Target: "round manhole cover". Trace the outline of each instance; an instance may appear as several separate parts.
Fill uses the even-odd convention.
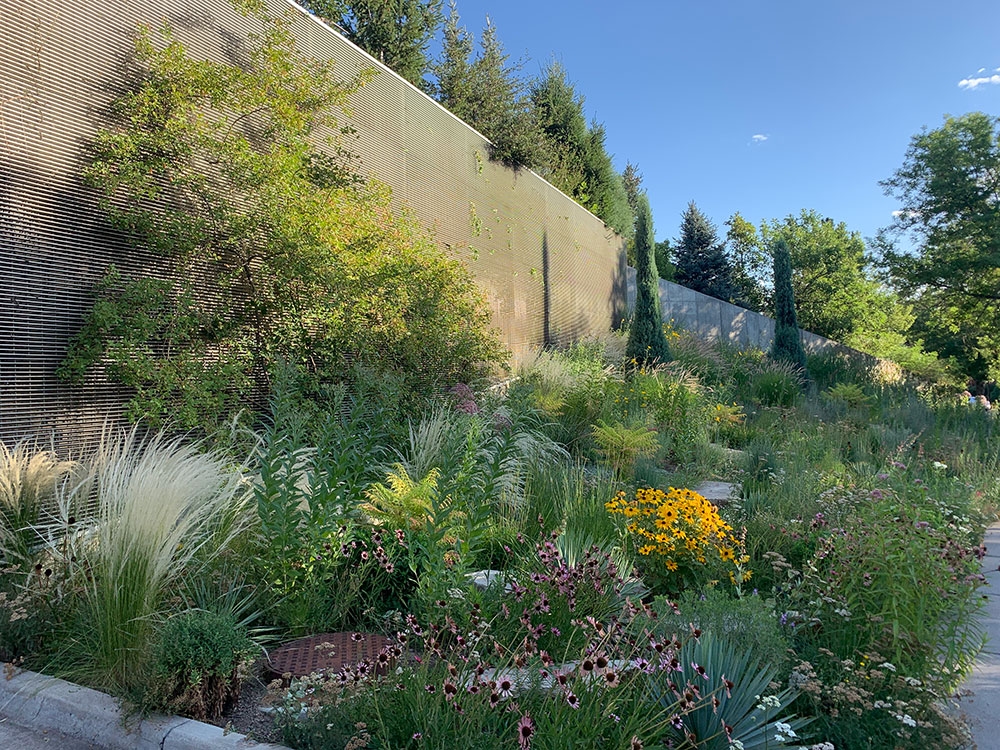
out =
[[[388,637],[378,634],[351,632],[337,632],[314,635],[284,644],[269,654],[269,669],[277,676],[303,677],[316,672],[335,674],[344,667],[354,665],[362,661],[373,662],[381,650],[392,643]]]

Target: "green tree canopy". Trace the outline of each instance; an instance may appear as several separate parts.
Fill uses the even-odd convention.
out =
[[[585,185],[584,165],[587,146],[588,130],[584,110],[584,98],[576,94],[574,87],[569,81],[565,70],[559,63],[553,62],[547,68],[542,76],[530,84],[530,97],[535,118],[544,140],[543,163],[539,171],[549,182],[585,205],[589,198]]]
[[[441,0],[304,0],[305,7],[342,28],[349,39],[412,83],[426,89],[427,85],[423,78],[428,68],[427,47],[441,23]]]
[[[770,279],[769,258],[762,246],[756,227],[737,212],[726,221],[727,231],[726,243],[732,268],[733,302],[743,307],[760,312],[770,312],[770,299],[767,290]]]
[[[585,117],[583,97],[577,95],[563,67],[554,62],[530,87],[530,98],[534,120],[540,130],[542,145],[538,167],[542,176],[600,218],[622,236],[631,241],[633,234],[634,210],[630,203],[636,200],[641,179],[636,171],[630,175],[631,187],[627,186],[623,175],[618,174],[606,149],[606,130],[602,124],[593,121],[588,128]],[[630,199],[629,188],[634,192]]]
[[[70,347],[60,375],[78,380],[97,362],[109,378],[136,389],[129,414],[154,423],[171,415],[184,428],[212,428],[268,384],[268,373],[277,361],[291,362],[321,383],[344,377],[355,363],[400,379],[413,394],[470,376],[481,363],[496,361],[503,351],[489,327],[489,314],[468,270],[445,254],[413,219],[392,210],[389,188],[357,178],[338,118],[350,95],[366,78],[342,83],[329,65],[302,56],[285,24],[269,23],[245,67],[193,60],[167,28],[161,37],[143,31],[138,39],[139,85],[114,103],[117,125],[98,134],[85,176],[105,197],[104,205],[118,225],[173,270],[163,279],[128,279],[111,268],[97,291],[97,301]],[[333,133],[325,142],[317,134]]]
[[[942,127],[913,136],[901,168],[881,184],[887,193],[901,202],[892,230],[883,236],[882,259],[896,287],[917,306],[918,328],[937,352],[954,354],[969,374],[978,379],[1000,378],[1000,118],[977,112],[957,117],[947,117]],[[891,243],[892,237],[908,236],[916,245],[915,251],[900,250]]]
[[[583,204],[625,239],[633,237],[634,219],[622,177],[614,168],[611,157],[606,150],[606,128],[595,121],[590,126],[584,160],[584,181],[589,192],[590,200]]]
[[[467,31],[461,26],[456,7],[453,2],[445,24],[442,58],[433,68],[438,80],[436,89],[439,101],[457,116],[479,131],[491,141],[490,158],[512,167],[534,167],[542,161],[541,140],[525,85],[519,76],[519,66],[511,64],[493,24],[488,17],[480,38],[480,53],[470,62],[472,44]]]
[[[839,341],[859,326],[866,313],[869,302],[868,293],[872,289],[865,274],[865,244],[858,232],[851,232],[843,222],[835,223],[812,210],[802,210],[798,217],[791,215],[782,220],[773,220],[760,228],[764,244],[771,246],[780,239],[786,243],[790,253],[793,272],[792,278],[799,324],[803,329]]]
[[[437,79],[434,90],[439,102],[459,118],[465,120],[471,117],[472,91],[472,75],[471,71],[473,47],[473,41],[465,28],[458,25],[460,21],[454,1],[451,1],[449,13],[444,23],[441,59],[431,67]]]
[[[775,242],[772,249],[773,263],[775,322],[775,333],[770,352],[771,359],[791,363],[804,373],[806,369],[806,356],[802,346],[796,312],[796,303],[792,280],[792,266],[789,248],[780,236]]]
[[[725,252],[725,245],[719,238],[715,227],[692,201],[682,215],[681,236],[673,245],[676,282],[684,286],[725,301],[732,301],[734,294],[731,266]]]

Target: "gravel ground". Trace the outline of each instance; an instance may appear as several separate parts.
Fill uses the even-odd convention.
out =
[[[281,736],[272,719],[272,715],[261,710],[266,705],[267,687],[267,679],[259,670],[243,683],[239,699],[231,711],[214,724],[219,726],[243,734],[256,741],[281,744]]]

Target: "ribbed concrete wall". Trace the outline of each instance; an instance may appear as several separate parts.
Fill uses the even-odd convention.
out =
[[[140,22],[157,27],[166,19],[195,56],[220,60],[240,59],[255,21],[237,14],[226,0],[3,0],[0,4],[0,439],[10,441],[28,433],[54,434],[58,445],[73,445],[96,433],[105,417],[119,419],[126,392],[105,382],[98,371],[83,388],[67,388],[53,374],[92,300],[91,289],[111,262],[127,273],[163,275],[166,271],[115,233],[97,207],[97,195],[79,183],[87,146],[101,127],[108,127],[107,110],[130,70],[135,29]],[[625,272],[623,242],[599,220],[531,172],[510,170],[488,162],[488,141],[402,79],[286,0],[267,0],[271,12],[288,15],[301,50],[317,58],[334,60],[346,79],[365,67],[379,72],[353,99],[356,146],[364,171],[393,187],[396,202],[407,205],[436,233],[439,242],[468,263],[487,294],[495,322],[516,360],[534,346],[606,330],[624,314]]]

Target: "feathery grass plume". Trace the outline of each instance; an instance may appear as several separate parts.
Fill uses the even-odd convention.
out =
[[[53,666],[59,673],[101,688],[125,690],[141,682],[157,618],[167,610],[169,589],[194,568],[205,565],[227,548],[249,521],[248,488],[241,471],[223,457],[177,439],[170,440],[161,434],[142,439],[135,428],[126,433],[106,431],[82,481],[59,492],[60,516],[52,525],[72,532],[74,508],[89,507],[97,508],[84,531],[61,538],[50,529],[50,553],[66,567],[78,586],[79,598],[57,637],[60,646]]]
[[[44,504],[53,502],[57,484],[78,466],[74,461],[60,461],[52,451],[40,450],[34,441],[21,441],[11,449],[0,441],[0,565],[25,563],[31,556],[31,551],[40,541],[36,530]]]

